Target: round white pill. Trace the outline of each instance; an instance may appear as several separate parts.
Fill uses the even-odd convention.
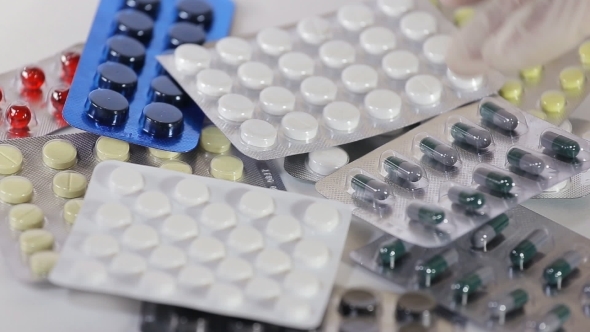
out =
[[[210,269],[206,267],[198,265],[191,265],[185,267],[179,272],[178,276],[178,280],[179,284],[185,287],[190,288],[197,288],[207,286],[213,283],[214,279],[214,276]]]
[[[283,215],[279,215],[273,217],[268,223],[266,227],[266,234],[270,237],[279,242],[287,242],[292,241],[301,237],[302,233],[301,225],[298,220],[290,216]]]
[[[304,216],[304,221],[307,225],[311,227],[317,231],[324,232],[329,232],[333,230],[339,224],[340,220],[340,216],[337,209],[331,205],[324,203],[312,203],[306,210]]]
[[[559,126],[560,128],[561,129],[569,133],[572,133],[573,127],[571,121],[567,119],[565,119],[563,123]]]
[[[185,265],[187,261],[184,251],[176,247],[167,245],[161,245],[153,250],[149,258],[150,264],[156,267],[163,269],[173,269],[181,267]]]
[[[166,273],[158,271],[147,271],[141,278],[139,283],[140,287],[146,292],[152,295],[163,296],[168,295],[174,292],[176,288],[175,278]]]
[[[221,96],[225,94],[230,93],[232,86],[232,80],[230,76],[226,73],[220,70],[214,69],[204,69],[197,74],[197,83],[196,83],[198,91],[206,95],[217,97]]]
[[[256,40],[259,46],[263,52],[269,55],[273,56],[277,56],[290,51],[292,48],[292,41],[290,36],[288,32],[284,30],[277,28],[268,28],[261,31],[257,34]]]
[[[105,281],[107,275],[105,266],[101,263],[96,261],[82,260],[75,262],[70,271],[71,278],[83,284],[94,285],[99,284]]]
[[[427,39],[423,45],[423,54],[431,63],[436,64],[444,64],[447,51],[450,45],[452,38],[447,35],[437,35],[431,37]]]
[[[184,179],[177,183],[174,192],[174,196],[177,201],[182,204],[188,206],[196,206],[204,203],[208,201],[210,196],[209,191],[206,185],[195,179]]]
[[[189,255],[193,257],[202,262],[207,262],[219,259],[224,257],[226,252],[223,243],[216,239],[212,237],[201,237],[196,239],[190,244],[189,251]]]
[[[240,127],[240,136],[243,142],[251,146],[261,148],[267,148],[272,146],[276,143],[277,131],[274,126],[267,122],[263,120],[255,119],[251,119],[244,122]]]
[[[290,257],[284,252],[278,249],[265,249],[258,254],[255,261],[255,265],[258,270],[265,274],[272,275],[283,273],[290,270],[292,265]]]
[[[285,54],[280,57],[278,63],[279,69],[284,76],[289,79],[294,80],[299,80],[309,76],[313,75],[314,71],[314,62],[312,58],[305,54],[300,52],[290,52]]]
[[[309,304],[304,300],[291,297],[281,297],[276,304],[276,310],[286,319],[293,321],[307,321],[311,313],[311,308]]]
[[[455,88],[462,90],[477,90],[482,86],[484,79],[482,75],[473,76],[467,77],[469,76],[464,76],[453,73],[450,69],[448,69],[446,74],[448,79]]]
[[[135,193],[143,189],[144,185],[144,180],[142,174],[132,169],[123,166],[116,169],[112,171],[110,175],[109,182],[109,186],[111,190],[118,194],[123,195],[127,195]]]
[[[315,117],[308,113],[296,111],[287,114],[282,118],[281,123],[281,129],[284,134],[288,137],[294,140],[303,141],[308,141],[316,137],[318,132],[319,126],[318,122]]]
[[[93,257],[101,258],[111,256],[115,254],[119,251],[119,245],[116,239],[110,235],[102,234],[94,234],[86,238],[83,245],[83,250],[86,255]]]
[[[443,89],[442,84],[438,78],[430,75],[417,75],[407,80],[405,87],[405,93],[412,102],[418,105],[427,106],[436,104],[440,101]]]
[[[335,83],[329,79],[324,77],[317,76],[313,76],[303,80],[300,86],[300,90],[303,97],[305,101],[313,105],[318,105],[320,106],[325,105],[335,100],[337,93],[337,87]]]
[[[208,295],[207,295],[209,300],[217,304],[221,308],[225,310],[239,306],[243,301],[243,296],[242,292],[238,287],[228,284],[215,283],[210,287]]]
[[[401,51],[394,51],[387,54],[382,60],[382,67],[384,71],[390,78],[395,79],[404,79],[418,72],[420,63],[419,59],[415,55],[408,51],[403,50]]]
[[[260,218],[265,217],[273,213],[275,209],[275,205],[273,200],[271,196],[261,191],[255,190],[250,191],[242,195],[238,207],[240,212],[251,218],[257,219]]]
[[[337,13],[337,17],[338,21],[346,30],[353,31],[358,31],[363,29],[373,24],[375,19],[373,11],[368,6],[361,4],[352,4],[350,5],[346,5],[340,8]]]
[[[330,254],[329,250],[326,245],[322,242],[316,240],[312,240],[304,239],[297,243],[294,249],[293,253],[293,257],[297,260],[301,262],[310,267],[317,268],[323,267],[327,263]]]
[[[416,11],[406,15],[401,19],[400,23],[400,27],[403,34],[408,38],[415,41],[420,41],[437,31],[437,23],[435,17],[431,14],[427,12],[420,11]]]
[[[375,118],[383,120],[390,120],[398,117],[401,111],[402,101],[398,94],[390,90],[382,89],[378,89],[367,94],[364,99],[364,105],[369,114]]]
[[[342,148],[338,147],[332,147],[326,149],[320,150],[316,150],[309,153],[308,158],[307,164],[310,169],[314,172],[321,175],[327,176],[349,163],[349,157],[347,153]]]
[[[200,221],[206,226],[214,230],[219,230],[224,229],[235,226],[237,220],[236,215],[233,209],[230,205],[223,203],[211,203],[204,208],[201,215]]]
[[[371,27],[362,32],[360,36],[360,43],[363,48],[367,53],[375,55],[380,55],[390,50],[394,49],[396,45],[396,41],[395,34],[390,29],[383,27]]]
[[[355,62],[356,55],[354,47],[350,43],[340,40],[333,40],[325,43],[320,47],[319,52],[319,56],[322,61],[326,66],[331,68],[338,69]]]
[[[283,284],[285,290],[296,295],[303,297],[313,297],[319,292],[320,288],[320,282],[316,276],[308,272],[303,271],[299,270],[294,270],[286,275]]]
[[[156,231],[153,227],[147,225],[141,224],[135,224],[128,227],[125,231],[122,236],[122,242],[128,247],[132,249],[139,250],[150,248],[158,245],[159,241],[158,235]]]
[[[220,262],[217,268],[216,272],[218,276],[224,280],[229,281],[240,281],[249,279],[254,275],[254,271],[250,263],[243,259],[235,257],[228,257]]]
[[[227,239],[227,244],[236,250],[241,253],[247,253],[259,250],[264,246],[263,236],[258,230],[251,226],[239,226],[231,231]]]
[[[162,193],[158,191],[146,191],[137,198],[135,206],[138,212],[144,216],[148,218],[154,218],[162,216],[171,212],[171,205],[169,200],[167,196]]]
[[[286,88],[273,86],[262,90],[259,96],[259,100],[261,105],[261,109],[265,112],[272,115],[283,115],[294,110],[296,101],[296,98],[294,94]]]
[[[304,19],[299,22],[297,26],[297,31],[300,38],[305,42],[309,44],[316,45],[320,44],[329,39],[332,38],[332,31],[330,23],[326,19],[319,17],[315,16]]]
[[[242,95],[236,94],[227,94],[219,98],[218,105],[218,111],[220,116],[229,121],[242,122],[252,118],[254,111],[255,106],[252,101],[248,98]]]
[[[241,85],[247,88],[257,90],[262,89],[271,85],[273,81],[273,71],[266,65],[260,62],[247,62],[243,64],[238,68],[237,75],[239,79]]]
[[[124,252],[117,255],[113,258],[110,264],[109,269],[111,273],[121,275],[130,275],[142,273],[146,270],[147,265],[145,259],[138,255]]]
[[[279,284],[275,281],[269,278],[263,277],[256,277],[249,281],[246,287],[245,292],[246,296],[256,301],[263,301],[272,299],[278,297],[281,293],[281,288]]]
[[[341,79],[344,85],[350,92],[357,93],[365,93],[373,89],[377,86],[378,82],[378,74],[376,70],[371,67],[367,65],[361,64],[352,65],[343,70],[341,75]]]
[[[132,215],[130,210],[125,206],[121,204],[117,203],[105,203],[99,207],[96,213],[95,217],[97,222],[102,225],[109,228],[116,228],[126,226],[132,223]]]
[[[227,64],[234,65],[238,65],[242,63],[250,60],[252,56],[252,49],[249,43],[245,40],[241,38],[235,37],[227,37],[222,39],[216,44],[215,48],[222,61]]]
[[[324,107],[323,114],[323,119],[327,126],[335,130],[342,131],[350,131],[356,128],[360,121],[360,112],[357,107],[347,102],[337,101],[338,102],[333,102]]]
[[[177,47],[174,52],[174,57],[176,69],[180,72],[187,75],[195,75],[198,71],[209,67],[211,62],[211,56],[208,50],[200,45],[192,44],[184,44]]]
[[[405,13],[414,8],[414,0],[377,0],[377,4],[383,13],[391,17],[398,17]]]
[[[170,216],[165,219],[162,225],[162,234],[167,237],[175,241],[179,241],[198,236],[198,227],[196,221],[190,217],[186,215],[175,214]]]

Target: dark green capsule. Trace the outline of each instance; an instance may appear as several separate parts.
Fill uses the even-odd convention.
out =
[[[384,169],[387,170],[388,178],[393,181],[398,178],[411,182],[416,182],[422,179],[423,173],[421,167],[413,163],[400,158],[393,156],[391,156],[386,158],[383,162]]]
[[[537,326],[537,331],[542,332],[555,332],[559,330],[563,325],[571,316],[571,310],[566,305],[560,304],[552,309],[544,315],[541,321]]]
[[[524,265],[531,261],[543,247],[547,244],[549,240],[549,236],[544,231],[536,230],[531,233],[513,249],[510,253],[510,259],[513,265],[514,266],[520,269],[524,269]]]
[[[421,150],[425,155],[442,164],[449,167],[455,165],[459,159],[458,153],[451,147],[441,142],[434,138],[430,137],[426,137],[421,140],[419,145]]]
[[[537,175],[541,174],[545,169],[546,165],[544,161],[539,157],[531,153],[519,148],[515,147],[509,150],[507,154],[507,160],[509,164],[521,170],[530,174]]]
[[[516,289],[507,294],[504,295],[496,300],[492,301],[488,305],[492,312],[494,316],[500,318],[500,324],[503,324],[505,319],[506,314],[510,313],[523,308],[529,300],[529,295],[525,290],[521,289]]]
[[[509,225],[509,217],[505,214],[501,214],[484,225],[473,233],[472,238],[472,244],[474,248],[486,250],[487,244],[491,242],[495,238]]]
[[[383,266],[386,266],[392,269],[395,267],[395,262],[397,261],[407,254],[408,250],[413,246],[398,239],[396,239],[391,242],[387,243],[383,245],[379,248],[378,257],[378,263]]]
[[[441,209],[436,206],[428,204],[413,202],[406,207],[406,213],[411,220],[419,221],[426,224],[431,225],[437,225],[441,223],[445,220],[445,212]]]
[[[449,189],[447,194],[449,198],[453,203],[460,205],[464,207],[472,210],[476,210],[482,208],[486,204],[485,195],[482,193],[470,188],[459,186],[454,186]]]
[[[577,252],[572,250],[567,252],[561,257],[554,261],[545,269],[543,274],[544,278],[549,285],[556,285],[561,289],[561,282],[569,275],[582,263],[583,259],[582,255]]]
[[[492,124],[502,129],[509,131],[513,131],[518,127],[519,121],[517,116],[498,105],[492,102],[485,102],[480,105],[479,111],[481,116],[484,121]]]
[[[455,249],[449,249],[439,254],[434,256],[422,265],[418,266],[418,271],[420,274],[421,279],[423,283],[428,288],[434,280],[441,275],[451,267],[457,263],[459,258],[458,253]]]
[[[545,148],[554,152],[562,157],[573,159],[579,154],[581,148],[578,142],[565,136],[556,133],[551,131],[547,131],[541,135],[541,145]]]
[[[477,149],[484,149],[490,146],[492,142],[492,137],[488,131],[468,124],[467,123],[457,122],[452,126],[450,131],[453,138],[458,142],[466,144],[471,146]]]
[[[463,299],[463,303],[467,299],[463,296],[466,296],[472,294],[481,290],[481,288],[489,284],[494,278],[494,272],[491,267],[487,266],[479,269],[474,272],[467,275],[462,278],[452,285],[452,288],[455,292],[455,294]]]
[[[480,167],[475,170],[473,174],[473,178],[474,182],[487,188],[493,191],[505,194],[509,193],[516,185],[513,179],[509,176],[503,173],[497,171],[489,170],[483,167]]]
[[[362,174],[357,174],[352,177],[351,182],[351,186],[356,193],[363,197],[368,198],[372,200],[383,200],[387,199],[390,195],[389,186],[382,182],[369,176]]]

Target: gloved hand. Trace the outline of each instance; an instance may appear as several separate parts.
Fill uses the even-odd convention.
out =
[[[546,63],[556,58],[575,47],[590,35],[590,0],[491,0],[486,3],[482,3],[473,19],[456,34],[449,48],[446,59],[449,67],[453,72],[463,75],[474,75],[483,73],[492,68],[506,72],[515,71],[523,68]],[[477,3],[482,0],[440,0],[444,5],[459,6]]]

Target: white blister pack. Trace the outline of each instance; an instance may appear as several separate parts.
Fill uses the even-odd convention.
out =
[[[323,149],[400,129],[496,92],[504,82],[499,72],[477,77],[460,77],[446,69],[445,54],[455,28],[426,0],[378,0],[343,6],[333,14],[301,20],[296,26],[288,29],[270,28],[260,31],[255,38],[245,39],[229,36],[208,49],[197,45],[182,45],[174,53],[158,56],[160,62],[204,112],[226,135],[239,150],[250,157],[261,160],[273,159]]]
[[[350,209],[341,203],[225,181],[114,161],[106,161],[96,167],[87,191],[84,205],[64,246],[59,260],[50,276],[50,281],[61,286],[117,295],[159,303],[176,305],[214,313],[305,329],[319,327],[329,299],[350,222]]]

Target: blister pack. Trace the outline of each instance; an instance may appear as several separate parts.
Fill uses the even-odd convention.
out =
[[[588,263],[590,252],[590,241],[574,232],[521,206],[497,217],[485,225],[445,248],[427,249],[413,246],[387,235],[351,253],[351,258],[360,265],[407,289],[420,289],[432,295],[442,307],[466,320],[492,331],[559,331],[583,331],[590,320],[590,267]]]
[[[353,214],[377,227],[406,241],[425,247],[441,247],[485,222],[526,200],[567,179],[590,168],[590,143],[519,109],[500,98],[485,98],[478,104],[470,105],[437,117],[351,163],[316,183],[316,190],[328,198],[357,206]]]
[[[213,127],[206,127],[201,138],[201,146],[188,153],[183,154],[151,149],[88,133],[48,136],[10,140],[0,142],[0,154],[5,157],[0,161],[0,219],[4,220],[0,234],[0,249],[11,270],[19,279],[29,282],[42,282],[52,268],[73,223],[82,205],[88,181],[94,169],[103,160],[118,160],[244,183],[273,189],[286,190],[273,164],[250,159],[231,147],[228,140],[220,140],[221,133]]]
[[[82,208],[61,253],[60,258],[50,275],[50,281],[60,286],[117,295],[159,303],[170,304],[225,315],[255,320],[295,328],[314,328],[319,326],[328,302],[350,222],[350,209],[341,203],[280,191],[273,191],[247,185],[114,161],[106,161],[96,167]]]
[[[234,37],[224,38],[208,49],[195,45],[186,45],[177,49],[174,53],[157,57],[163,66],[241,152],[255,159],[266,160],[328,148],[399,129],[496,92],[504,81],[499,73],[492,73],[485,77],[460,77],[446,70],[444,55],[454,28],[427,0],[396,1],[388,0],[376,0],[360,4],[345,5],[327,17],[313,17],[302,20],[294,27],[286,29],[270,28],[260,31],[255,38],[245,39]]]
[[[63,107],[69,92],[69,85],[76,71],[81,50],[84,45],[75,45],[58,54],[18,69],[0,74],[0,107],[2,114],[0,121],[0,140],[45,135],[67,126],[62,116]]]
[[[235,7],[230,0],[101,0],[88,39],[63,112],[65,120],[74,127],[96,134],[122,140],[143,146],[178,152],[191,151],[198,143],[203,115],[195,103],[191,101],[170,77],[163,72],[154,56],[185,43],[202,43],[219,39],[228,35]]]

